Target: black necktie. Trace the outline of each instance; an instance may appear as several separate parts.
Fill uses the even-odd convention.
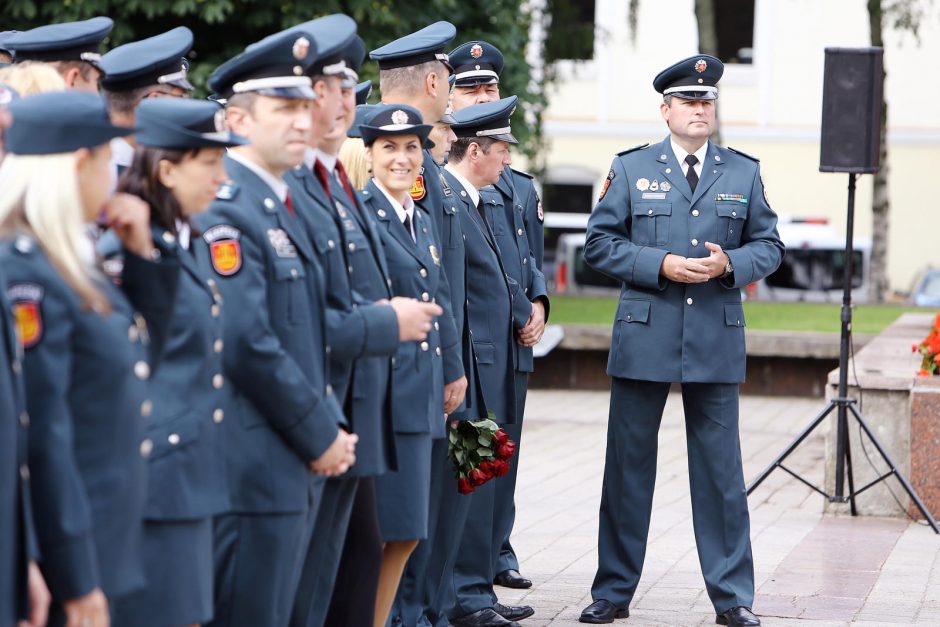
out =
[[[685,162],[689,165],[686,174],[686,178],[693,193],[695,191],[699,178],[695,171],[694,167],[698,162],[698,158],[693,154],[686,155]]]
[[[404,227],[409,236],[415,242],[415,238],[412,229],[412,222],[410,217],[406,212],[403,222]]]
[[[488,226],[488,222],[486,218],[485,212],[482,200],[480,197],[477,204],[477,209],[482,221],[484,225]]]

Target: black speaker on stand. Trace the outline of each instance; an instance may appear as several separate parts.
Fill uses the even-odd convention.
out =
[[[936,521],[855,406],[855,399],[848,397],[848,364],[851,339],[854,211],[857,174],[878,172],[880,165],[880,133],[883,98],[883,48],[826,48],[821,133],[820,172],[849,172],[847,219],[842,303],[838,393],[821,412],[747,488],[749,495],[778,467],[832,502],[841,503],[849,502],[852,515],[858,514],[854,497],[891,476],[895,476],[935,532],[940,534]],[[783,465],[784,460],[835,410],[837,418],[837,430],[835,491],[831,495]],[[862,487],[855,489],[852,470],[851,451],[848,441],[848,414],[854,417],[890,470]],[[844,489],[847,475],[849,492]]]

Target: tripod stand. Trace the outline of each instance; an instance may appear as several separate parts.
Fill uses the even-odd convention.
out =
[[[831,399],[825,409],[813,419],[796,438],[747,488],[748,496],[778,467],[832,502],[837,503],[849,502],[852,515],[857,515],[855,497],[892,475],[896,477],[935,533],[940,533],[937,523],[916,492],[898,468],[855,406],[856,400],[848,397],[848,360],[851,335],[852,310],[853,240],[856,173],[849,174],[843,294],[841,313],[841,326],[838,395]],[[830,494],[819,488],[785,466],[783,462],[834,410],[837,416],[837,434],[835,480],[835,492]],[[848,416],[850,412],[891,470],[856,490],[853,477],[851,451],[848,441]],[[848,493],[843,492],[846,476],[848,481]]]

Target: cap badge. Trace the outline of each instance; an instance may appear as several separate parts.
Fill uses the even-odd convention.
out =
[[[707,68],[707,63],[704,59],[700,59],[696,61],[694,68],[698,73],[703,73]]]
[[[483,53],[482,45],[476,44],[471,47],[470,54],[474,59],[479,59]]]
[[[393,124],[398,125],[404,125],[408,123],[408,116],[406,112],[402,110],[395,110],[391,115],[391,120]]]
[[[225,109],[219,109],[214,115],[214,126],[217,132],[224,132],[227,130],[226,125],[226,120]]]
[[[305,37],[300,37],[293,43],[292,53],[295,58],[299,60],[303,60],[307,57],[310,47],[310,41]]]

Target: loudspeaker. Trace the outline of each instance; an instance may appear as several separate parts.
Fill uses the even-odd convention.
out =
[[[883,103],[883,48],[825,48],[825,55],[820,160],[819,170],[823,172],[876,173],[880,168],[880,127]]]

